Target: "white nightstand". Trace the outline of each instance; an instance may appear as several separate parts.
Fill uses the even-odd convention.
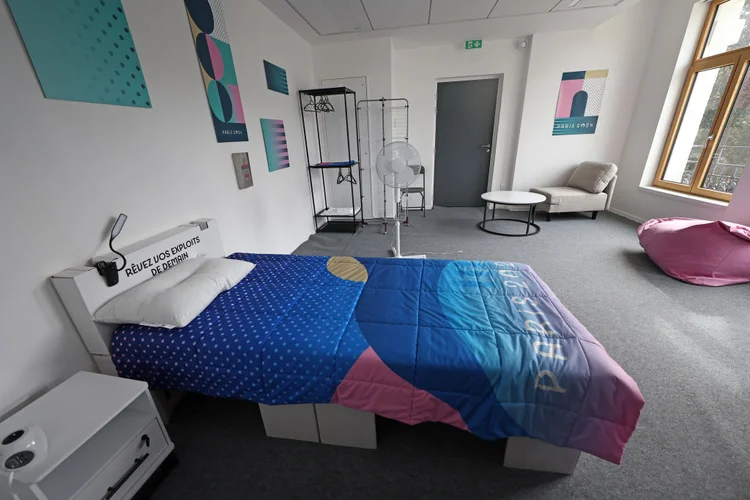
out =
[[[33,425],[40,427],[46,436],[48,447],[45,459],[16,471],[13,490],[21,500],[34,499],[48,500],[93,499],[122,500],[132,498],[170,454],[174,448],[152,399],[146,383],[87,372],[80,372],[69,379],[0,424],[0,440],[17,430]],[[0,486],[0,498],[7,489],[7,477],[0,472],[0,480],[6,483]]]

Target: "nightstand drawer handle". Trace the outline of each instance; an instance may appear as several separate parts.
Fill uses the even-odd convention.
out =
[[[150,447],[150,437],[146,434],[144,434],[141,439],[141,441],[143,444],[144,442],[146,447]]]
[[[107,494],[103,498],[103,500],[108,500],[112,498],[123,485],[149,457],[149,453],[147,453],[135,460],[133,464],[128,470],[125,474],[116,484],[111,487],[107,488]]]

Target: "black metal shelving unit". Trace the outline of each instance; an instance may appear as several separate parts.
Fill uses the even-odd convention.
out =
[[[356,126],[356,143],[359,147],[359,123],[357,118],[356,93],[352,90],[345,87],[299,90],[300,107],[302,114],[303,132],[309,180],[313,205],[313,216],[316,232],[356,232],[359,227],[365,224],[363,210],[362,175],[361,160],[358,146],[356,160],[352,154],[350,127],[350,110],[354,114],[353,119]],[[329,100],[329,96],[343,96],[345,120],[347,152],[348,158],[325,159],[322,145],[320,124],[321,114],[335,111]],[[329,198],[326,185],[326,175],[333,170],[348,173],[344,177],[350,185],[351,206],[341,207],[333,207],[329,205]],[[319,163],[312,165],[305,115],[309,112],[314,114]],[[314,187],[316,182],[322,184],[323,209],[319,209]],[[326,165],[329,161],[347,162],[347,165]],[[355,196],[355,183],[358,187],[359,204],[357,204]],[[351,107],[348,101],[351,96]]]

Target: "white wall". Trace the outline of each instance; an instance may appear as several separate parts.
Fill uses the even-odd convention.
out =
[[[343,78],[365,76],[367,79],[369,99],[391,98],[391,40],[387,38],[379,38],[342,43],[329,43],[313,46],[314,70],[317,83],[324,79]]]
[[[535,34],[528,74],[513,188],[521,190],[542,186],[564,185],[574,167],[584,160],[619,162],[624,145],[645,64],[645,55],[649,49],[656,18],[652,2],[642,1],[594,30]],[[595,135],[552,136],[555,111],[562,73],[572,71],[609,69],[605,94]]]
[[[650,54],[666,52],[660,59],[666,60],[672,74],[682,38],[675,47],[671,40],[666,40],[681,22],[683,32],[693,0],[662,0],[689,6],[687,16],[672,5],[664,6],[658,0],[641,2],[628,8],[620,15],[591,30],[534,33],[530,49],[518,50],[514,39],[486,39],[482,50],[464,51],[462,44],[454,40],[417,45],[385,38],[323,44],[313,48],[317,79],[367,75],[370,98],[379,97],[377,89],[388,89],[390,77],[392,96],[409,98],[411,106],[411,141],[422,154],[427,172],[428,207],[432,204],[435,126],[435,98],[437,82],[444,79],[503,74],[502,101],[492,162],[492,189],[527,189],[531,187],[564,183],[576,165],[586,159],[616,162],[620,167],[620,182],[627,185],[634,178],[632,172],[643,173],[643,160],[640,167],[631,167],[633,151],[641,149],[630,142],[629,132],[647,130],[658,120],[659,114],[653,115],[655,101],[664,89],[656,89],[657,98],[643,95],[643,88],[652,93],[659,82],[641,84],[645,73],[648,80],[661,72],[653,69]],[[564,71],[609,69],[609,77],[596,135],[551,136],[561,75]],[[386,68],[391,44],[391,68]],[[619,186],[614,205],[621,197]],[[645,99],[650,103],[645,106],[640,103]],[[662,198],[647,194],[657,200]]]
[[[505,39],[484,40],[483,49],[466,51],[463,42],[395,50],[393,54],[393,95],[410,99],[410,141],[421,154],[426,172],[428,206],[432,207],[434,175],[434,156],[436,121],[436,97],[438,80],[445,79],[492,75],[503,75],[500,115],[496,117],[497,131],[491,167],[492,189],[507,189],[513,168],[518,137],[518,125],[523,102],[523,92],[530,49],[517,50],[515,40]]]
[[[255,0],[223,0],[250,138],[246,143],[217,144],[182,0],[128,0],[125,7],[152,100],[153,110],[51,100],[45,99],[4,1],[0,6],[0,90],[0,149],[3,158],[0,173],[0,212],[4,214],[2,258],[0,272],[0,412],[22,396],[55,383],[81,369],[94,368],[47,277],[67,267],[83,264],[100,250],[111,216],[124,211],[130,217],[117,243],[122,246],[198,217],[217,218],[227,251],[290,252],[312,232],[311,213],[296,90],[313,85],[312,47]],[[291,168],[269,174],[259,121],[261,117],[284,119],[290,144]],[[290,82],[290,97],[267,90],[263,70],[263,58],[287,69]],[[249,151],[255,187],[238,191],[230,153]]]
[[[658,164],[677,103],[694,50],[695,45],[707,8],[707,4],[694,4],[693,0],[661,0],[653,6],[658,9],[657,29],[651,46],[647,54],[647,64],[636,102],[624,152],[620,164],[620,175],[612,208],[637,220],[675,216],[703,219],[726,219],[750,225],[750,180],[747,173],[741,180],[729,208],[713,203],[693,200],[642,188],[651,185]]]
[[[503,105],[493,167],[493,189],[499,189],[509,182],[516,189],[564,183],[574,167],[584,159],[612,161],[619,165],[619,180],[613,203],[614,211],[637,220],[655,217],[678,216],[711,219],[723,218],[750,224],[750,179],[741,179],[729,208],[720,204],[682,198],[641,187],[650,186],[694,46],[684,41],[699,30],[708,5],[690,0],[643,0],[595,29],[538,33],[533,36],[530,55],[513,49],[513,40],[486,39],[483,50],[465,52],[455,40],[369,39],[325,44],[314,48],[316,75],[321,76],[345,76],[368,75],[371,98],[379,96],[371,87],[388,88],[387,74],[392,76],[392,96],[409,98],[412,106],[411,138],[424,157],[428,170],[428,206],[432,199],[432,174],[435,125],[435,90],[438,79],[504,73]],[[610,73],[596,134],[552,137],[552,130],[561,74],[566,71],[608,69]],[[393,46],[390,71],[386,66],[388,43]],[[513,171],[512,182],[506,181]]]
[[[341,43],[329,43],[313,46],[313,55],[316,86],[320,85],[321,81],[333,79],[347,79],[355,77],[365,77],[367,81],[367,99],[392,98],[392,80],[391,41],[388,37]],[[373,172],[370,165],[363,164],[363,175],[370,179],[370,184],[374,193],[365,193],[366,217],[383,217],[382,192],[382,185]],[[368,149],[368,157],[373,163],[382,146],[381,120],[378,113],[371,113],[368,118],[370,135],[368,139],[364,124],[361,124],[362,146]],[[329,129],[328,134],[332,136],[344,133],[343,127],[337,130]],[[364,96],[357,94],[357,101],[364,99]],[[364,116],[360,118],[361,122],[365,120]],[[390,210],[388,215],[392,216]]]
[[[516,40],[504,39],[485,40],[482,50],[466,51],[461,43],[447,43],[427,46],[413,47],[388,38],[379,38],[315,45],[313,49],[316,80],[363,76],[367,78],[369,99],[397,97],[409,99],[410,108],[410,141],[421,154],[425,166],[428,206],[432,205],[437,82],[441,79],[494,75],[503,75],[501,111],[498,117],[496,145],[494,149],[491,172],[493,189],[508,188],[514,163],[529,50],[518,50],[515,46]],[[382,144],[378,112],[370,115],[371,143],[373,147],[370,158],[375,159]],[[374,217],[382,216],[382,194],[379,181],[373,181]],[[410,48],[394,49],[397,45]],[[392,195],[388,191],[389,205]],[[417,203],[414,197],[410,204]]]

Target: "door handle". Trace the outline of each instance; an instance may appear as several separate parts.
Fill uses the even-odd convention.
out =
[[[490,144],[484,144],[479,146],[480,148],[484,148],[485,149],[487,153],[491,153],[491,149],[492,145]]]

